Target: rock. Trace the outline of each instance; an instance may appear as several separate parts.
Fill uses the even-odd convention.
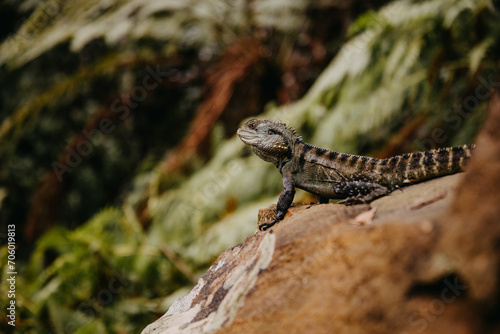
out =
[[[315,205],[293,205],[285,219],[267,232],[257,232],[239,245],[224,252],[187,296],[177,301],[162,318],[145,329],[143,333],[156,333],[245,332],[330,332],[334,330],[349,333],[390,332],[414,325],[417,330],[428,324],[424,315],[411,317],[419,308],[434,307],[431,296],[427,296],[421,282],[448,278],[449,284],[462,284],[457,277],[447,273],[448,263],[446,258],[438,269],[446,272],[444,278],[437,273],[428,277],[420,272],[428,265],[429,255],[437,240],[438,229],[433,218],[439,212],[443,213],[450,204],[451,195],[418,210],[410,209],[445,189],[453,189],[463,175],[454,175],[415,185],[374,202],[371,206],[378,208],[372,225],[357,226],[350,223],[357,215],[368,210],[368,205],[347,207],[335,204]],[[259,212],[259,223],[268,220],[273,213],[274,205]],[[454,312],[461,303],[455,302],[446,312]],[[454,297],[460,302],[463,295],[460,289],[461,296]],[[436,317],[431,312],[428,317]]]
[[[210,333],[233,321],[237,311],[244,301],[246,296],[254,286],[259,274],[267,268],[273,257],[276,239],[274,233],[261,233],[246,239],[243,243],[225,251],[199,281],[189,294],[184,297],[177,299],[164,316],[146,328],[142,333],[172,333],[176,332],[187,333]]]
[[[478,140],[478,149],[466,173],[449,176],[410,186],[367,205],[347,207],[335,204],[311,205],[294,205],[283,221],[266,232],[258,231],[242,243],[224,252],[188,295],[176,301],[164,316],[146,328],[143,333],[420,333],[500,333],[500,326],[498,322],[500,257],[500,191],[500,99],[495,95],[490,106],[489,122]],[[272,213],[273,206],[259,212],[259,222],[267,221]],[[376,209],[369,214],[368,224],[352,224],[371,208]]]

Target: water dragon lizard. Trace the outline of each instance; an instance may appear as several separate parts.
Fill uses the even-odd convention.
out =
[[[265,161],[273,163],[279,170],[282,175],[283,189],[279,197],[275,214],[271,222],[259,224],[259,230],[266,230],[283,219],[294,198],[296,187],[317,195],[319,203],[328,203],[330,199],[344,199],[340,203],[347,205],[367,203],[409,184],[463,171],[466,163],[471,156],[474,145],[466,145],[405,154],[385,159],[380,159],[331,151],[303,142],[302,138],[292,127],[277,121],[252,119],[238,129],[237,133],[242,141],[251,147],[255,154]]]

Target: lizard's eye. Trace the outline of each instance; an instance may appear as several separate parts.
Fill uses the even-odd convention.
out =
[[[249,128],[253,130],[254,129],[256,128],[256,122],[254,121],[250,121],[248,125]]]
[[[274,135],[279,133],[277,131],[273,129],[269,129],[268,132],[269,135]]]

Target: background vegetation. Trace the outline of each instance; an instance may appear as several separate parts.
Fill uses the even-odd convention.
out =
[[[405,152],[473,142],[482,122],[492,86],[499,86],[500,25],[498,9],[492,2],[477,0],[427,1],[243,0],[195,0],[23,1],[5,0],[0,2],[0,209],[1,236],[0,261],[4,269],[8,251],[4,241],[8,223],[17,225],[17,330],[24,333],[135,333],[164,313],[175,298],[183,296],[224,249],[233,246],[255,231],[257,210],[274,202],[282,184],[276,170],[254,157],[233,134],[244,119],[255,116],[282,120],[296,127],[308,142],[339,151],[384,157]],[[0,304],[8,303],[6,285],[0,285]],[[2,317],[1,330],[13,330]],[[299,193],[298,200],[309,200],[307,193]]]

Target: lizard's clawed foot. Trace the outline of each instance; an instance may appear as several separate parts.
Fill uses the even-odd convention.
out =
[[[267,223],[263,223],[259,224],[259,230],[264,231],[265,231],[275,225],[277,222],[274,218],[271,222]]]
[[[272,227],[273,226],[278,222],[284,218],[285,214],[286,213],[278,210],[274,209],[272,210],[276,213],[275,214],[271,222],[263,223],[259,224],[259,230],[264,231]]]

